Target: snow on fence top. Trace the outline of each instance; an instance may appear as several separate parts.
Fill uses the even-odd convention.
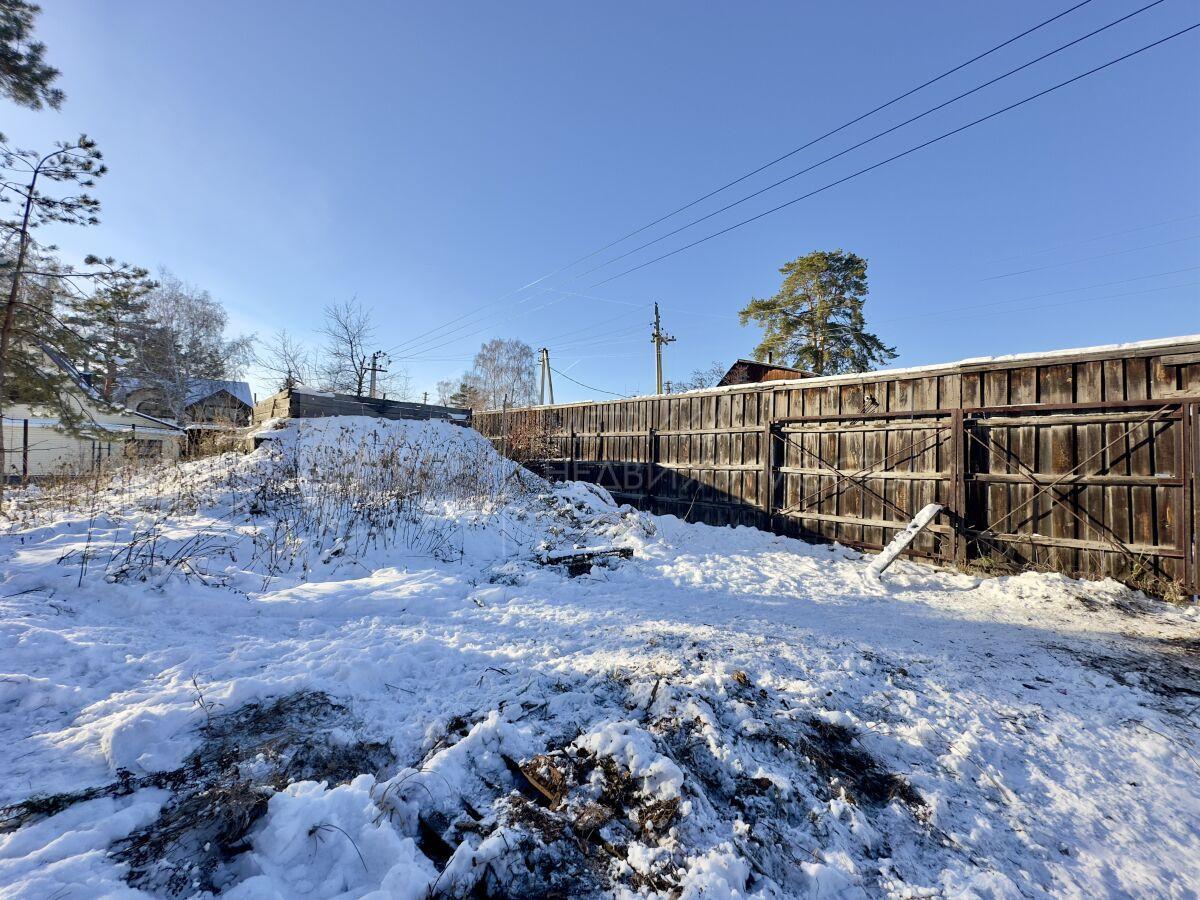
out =
[[[760,389],[765,390],[794,387],[817,387],[866,381],[944,374],[957,371],[969,371],[986,367],[1021,366],[1043,363],[1052,364],[1124,355],[1144,356],[1153,351],[1200,348],[1200,334],[1180,336],[1079,348],[966,358],[960,361],[881,369],[868,372],[774,380],[769,382],[729,385],[664,395],[650,394],[611,399],[522,408],[533,409],[608,404],[634,400],[653,400],[665,397],[692,396]]]

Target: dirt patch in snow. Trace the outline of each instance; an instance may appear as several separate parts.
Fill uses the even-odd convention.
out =
[[[346,708],[323,693],[303,691],[243,706],[233,712],[211,716],[201,728],[202,743],[179,769],[137,777],[123,769],[113,784],[77,792],[32,798],[0,810],[0,830],[9,830],[58,813],[78,803],[103,797],[122,797],[144,788],[166,788],[172,795],[153,824],[134,832],[110,849],[115,859],[125,865],[128,884],[160,896],[187,896],[206,891],[216,893],[235,880],[227,865],[246,849],[245,837],[266,811],[270,796],[297,781],[347,782],[363,772],[378,772],[395,762],[388,745],[359,738],[359,727]]]
[[[611,678],[589,687],[599,702],[599,717],[582,728],[565,729],[539,706],[514,714],[543,736],[542,750],[520,757],[502,754],[506,778],[484,775],[458,798],[459,812],[422,811],[418,843],[441,871],[432,896],[534,897],[600,894],[626,889],[678,896],[686,887],[687,873],[698,857],[734,850],[752,869],[746,888],[775,884],[794,891],[802,888],[801,864],[819,862],[831,831],[854,833],[866,856],[887,856],[887,834],[902,819],[913,836],[939,845],[943,839],[925,823],[925,801],[903,775],[889,770],[865,748],[852,728],[790,706],[781,696],[753,685],[744,673],[734,672],[725,683]],[[479,714],[454,721],[420,770],[437,772],[440,761],[496,723],[494,716]]]

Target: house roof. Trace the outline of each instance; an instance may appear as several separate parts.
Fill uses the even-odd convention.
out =
[[[122,413],[145,420],[172,432],[181,433],[182,429],[173,423],[130,409],[120,403],[107,403],[72,362],[55,349],[45,344],[39,344],[43,354],[68,376],[84,395],[96,403],[119,409]],[[93,419],[94,424],[107,430],[120,430],[98,423]]]
[[[56,349],[46,344],[39,344],[40,348],[44,355],[48,358],[65,374],[70,378],[81,391],[91,399],[98,401],[102,399],[99,393],[90,385],[85,377],[71,361]]]
[[[253,407],[253,396],[248,382],[217,379],[193,379],[188,382],[183,404],[185,408],[205,400],[222,391],[227,392],[237,400],[249,407]],[[156,390],[154,382],[145,382],[135,377],[123,377],[118,380],[116,396],[122,399],[128,398],[133,392],[144,389]]]
[[[766,380],[782,380],[790,376],[797,378],[803,378],[814,377],[813,373],[790,366],[748,359],[740,358],[728,370],[717,386],[725,386],[743,383],[759,382]],[[739,368],[747,376],[740,381],[735,380],[734,376],[738,373]]]
[[[253,407],[253,397],[250,386],[247,382],[241,381],[210,379],[194,379],[189,382],[184,402],[185,407],[201,402],[223,391],[249,407]]]

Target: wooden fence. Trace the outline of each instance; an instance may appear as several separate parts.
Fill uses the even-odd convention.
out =
[[[751,525],[810,540],[835,541],[865,549],[880,549],[925,503],[940,502],[947,509],[910,547],[911,554],[947,564],[1049,569],[1083,577],[1111,576],[1161,593],[1200,592],[1197,510],[1200,505],[1200,342],[1197,338],[853,375],[772,382],[654,397],[477,413],[472,423],[503,451],[551,477],[587,480],[603,485],[618,499],[652,511],[716,525]]]
[[[470,410],[436,405],[319,391],[296,388],[281,391],[257,403],[253,408],[252,420],[255,425],[272,418],[317,418],[331,416],[359,415],[396,420],[440,419],[466,425],[470,420]]]

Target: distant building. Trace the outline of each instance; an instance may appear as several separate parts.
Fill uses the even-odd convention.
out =
[[[239,428],[249,425],[254,402],[249,383],[242,381],[207,379],[192,379],[188,383],[183,405],[183,421],[178,423],[187,428]],[[135,411],[165,419],[174,419],[171,403],[166,393],[160,388],[135,379],[124,379],[119,384],[115,398]]]
[[[743,359],[738,359],[730,368],[716,386],[726,386],[814,377],[814,373],[795,368],[767,362]]]
[[[68,376],[74,387],[71,392],[86,423],[86,433],[77,435],[64,431],[60,419],[17,398],[5,407],[2,425],[4,432],[4,478],[17,482],[54,475],[79,475],[116,463],[133,460],[151,461],[172,460],[178,457],[185,431],[170,422],[120,405],[107,405],[92,387],[88,378],[63,357],[52,350],[43,349],[44,365],[56,367]]]

